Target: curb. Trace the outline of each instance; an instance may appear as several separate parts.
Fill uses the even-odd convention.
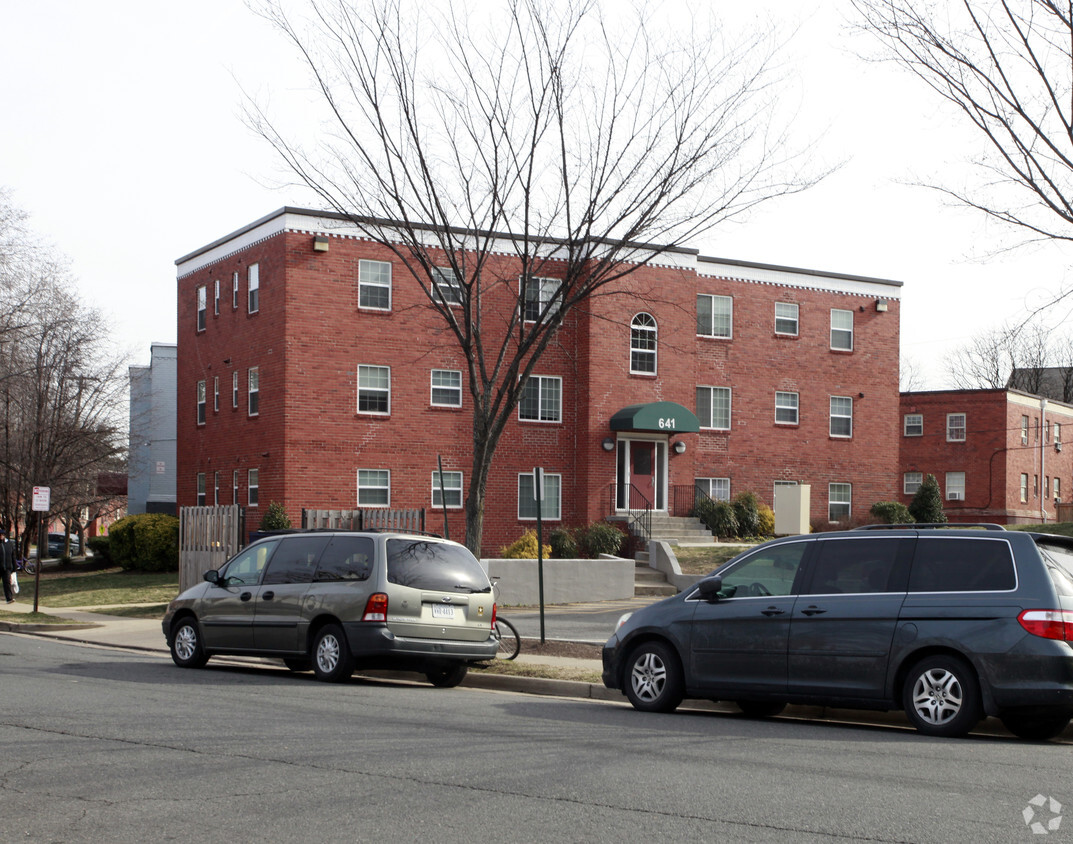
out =
[[[20,633],[54,633],[59,629],[66,631],[73,631],[99,628],[105,625],[96,623],[51,624],[0,621],[0,631]],[[65,638],[60,635],[55,638]]]

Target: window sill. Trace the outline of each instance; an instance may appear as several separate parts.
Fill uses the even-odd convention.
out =
[[[854,353],[854,349],[838,349],[832,348],[828,350],[834,354],[846,355],[850,355]]]
[[[784,340],[797,341],[801,339],[799,334],[787,334],[775,332],[773,336],[775,340]]]
[[[432,411],[437,411],[460,412],[464,408],[460,405],[441,405],[429,404],[428,409]]]
[[[724,342],[733,340],[733,336],[726,336],[704,335],[697,334],[695,335],[698,339],[718,341],[724,341]]]

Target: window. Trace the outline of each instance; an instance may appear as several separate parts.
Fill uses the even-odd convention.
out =
[[[231,561],[221,573],[229,586],[253,586],[257,585],[268,561],[279,542],[277,538],[257,545],[241,552]]]
[[[263,585],[309,583],[313,581],[317,561],[329,542],[329,536],[305,535],[287,537],[281,540],[270,560],[262,581]]]
[[[964,500],[965,496],[965,472],[946,472],[946,500],[959,501]]]
[[[357,480],[357,500],[358,506],[387,506],[390,502],[390,470],[359,469]]]
[[[214,376],[213,387],[214,385],[214,412],[219,413],[219,376]]]
[[[359,365],[358,370],[358,413],[385,414],[390,412],[390,367]]]
[[[1034,442],[1038,443],[1040,438],[1040,421],[1039,417],[1033,417]]]
[[[197,425],[204,425],[206,421],[206,383],[203,379],[197,382]]]
[[[239,502],[239,471],[234,469],[232,480],[232,504],[237,505]]]
[[[200,332],[206,330],[206,310],[207,306],[206,297],[206,290],[205,286],[198,286],[196,291],[197,301],[197,331]]]
[[[831,328],[830,347],[834,350],[840,350],[853,351],[853,312],[849,310],[831,309]]]
[[[539,320],[542,313],[557,294],[561,285],[561,280],[552,278],[530,277],[527,283],[524,278],[520,280],[523,288],[523,316],[525,321],[533,322]]]
[[[1061,451],[1061,423],[1054,423],[1053,428],[1053,440],[1056,451]]]
[[[318,582],[351,581],[367,580],[372,572],[372,562],[375,558],[375,546],[371,538],[341,535],[335,535],[321,556],[314,579]]]
[[[947,441],[952,442],[966,441],[966,416],[963,412],[956,414],[947,414]]]
[[[1027,503],[1028,499],[1028,477],[1027,473],[1020,473],[1020,501],[1023,503]]]
[[[359,307],[381,310],[391,310],[391,275],[392,265],[388,262],[365,260],[359,260]]]
[[[818,543],[816,562],[810,566],[813,572],[807,594],[871,594],[898,591],[904,591],[904,568],[898,567],[896,562],[912,552],[912,540],[876,537],[869,538],[828,540]]]
[[[233,274],[233,287],[232,304],[233,310],[238,310],[239,294],[239,274],[236,270]]]
[[[1029,417],[1026,415],[1021,415],[1021,445],[1028,445],[1029,439]]]
[[[829,522],[838,522],[849,518],[851,510],[851,501],[852,485],[848,483],[829,483]]]
[[[205,506],[206,502],[206,478],[205,473],[197,473],[197,506]]]
[[[441,484],[441,475],[440,471],[433,471],[432,476],[432,503],[434,507],[461,508],[463,501],[462,490],[463,474],[459,471],[442,471],[442,488]]]
[[[248,267],[248,313],[252,314],[258,312],[259,308],[259,264],[254,263]]]
[[[733,323],[733,297],[701,294],[697,296],[697,334],[702,336],[728,339],[732,337]]]
[[[903,419],[903,433],[905,437],[914,436],[923,436],[923,418],[922,414],[906,414]]]
[[[218,279],[214,281],[214,314],[219,316],[220,308],[220,282]]]
[[[214,491],[213,502],[214,506],[218,506],[220,503],[220,474],[217,470],[214,474]]]
[[[259,498],[259,469],[248,469],[248,507],[257,507]]]
[[[631,346],[630,369],[631,373],[656,374],[657,346],[657,328],[655,319],[648,313],[639,313],[634,318],[631,324]]]
[[[256,416],[259,412],[259,367],[251,367],[248,371],[248,416]]]
[[[1034,473],[1033,478],[1033,498],[1038,500],[1039,496],[1039,475]]]
[[[778,424],[789,424],[796,425],[799,421],[799,394],[795,392],[784,392],[776,391],[775,396],[775,422]]]
[[[853,401],[851,397],[831,396],[830,401],[830,437],[846,438],[852,436]]]
[[[431,370],[431,402],[432,406],[453,407],[462,407],[462,375],[461,371],[439,370]]]
[[[519,406],[519,419],[523,420],[545,422],[561,422],[561,378],[545,376],[530,376],[523,388]]]
[[[775,302],[775,333],[780,335],[797,336],[799,332],[799,305],[790,303]]]
[[[441,301],[448,305],[462,305],[462,285],[454,269],[437,267],[432,269],[434,292]]]
[[[1056,476],[1053,480],[1053,499],[1055,503],[1061,502],[1061,489],[1060,478]]]
[[[903,477],[903,493],[906,495],[915,495],[922,484],[923,478],[923,473],[919,472],[906,472]]]
[[[729,430],[731,422],[731,389],[726,387],[718,387],[698,386],[696,390],[697,402],[697,414],[701,427],[722,430]]]
[[[238,408],[238,396],[239,390],[238,386],[239,378],[239,374],[237,370],[234,370],[232,376],[232,398],[233,408]]]
[[[730,478],[696,478],[694,483],[696,488],[715,501],[730,501]]]
[[[1016,580],[1010,546],[1006,540],[922,537],[918,541],[908,586],[909,592],[950,592],[1003,591],[1015,588]]]
[[[558,521],[561,517],[561,475],[544,473],[544,499],[542,503],[541,514],[542,519]],[[537,516],[537,504],[534,492],[534,479],[532,473],[518,475],[518,520],[535,520]]]
[[[794,582],[803,557],[810,544],[806,542],[793,542],[780,545],[761,547],[723,574],[721,595],[727,598],[753,598],[792,594]]]

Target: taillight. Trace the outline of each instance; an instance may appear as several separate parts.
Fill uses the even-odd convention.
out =
[[[388,607],[388,596],[384,593],[374,593],[368,598],[364,613],[362,617],[362,622],[386,622]]]
[[[491,619],[491,628],[494,629],[496,624],[497,616],[497,604],[493,603]]]
[[[1067,610],[1051,610],[1034,609],[1022,611],[1018,617],[1018,621],[1025,630],[1033,635],[1050,639],[1073,642],[1073,611]]]

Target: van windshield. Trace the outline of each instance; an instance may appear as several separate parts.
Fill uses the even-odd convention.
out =
[[[491,591],[491,586],[487,576],[480,564],[465,547],[431,540],[411,539],[388,539],[387,544],[387,578],[390,583],[416,588],[439,591],[472,593]]]

